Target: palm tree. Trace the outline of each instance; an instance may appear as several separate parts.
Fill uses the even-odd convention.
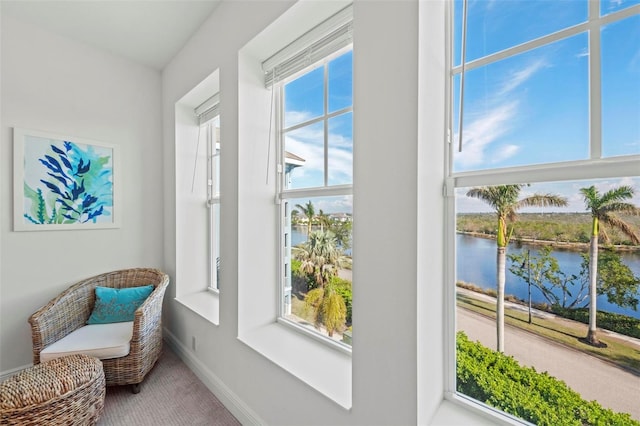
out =
[[[315,209],[313,204],[310,200],[304,205],[298,204],[297,203],[295,207],[300,210],[303,215],[307,217],[308,222],[307,223],[307,236],[309,239],[311,234],[312,228],[312,222],[315,215]]]
[[[294,224],[298,224],[299,219],[298,217],[300,212],[296,209],[293,209],[291,212],[290,217],[291,215],[291,223]]]
[[[346,320],[347,307],[341,295],[336,292],[334,287],[330,284],[331,278],[337,276],[338,269],[346,265],[350,260],[337,248],[335,235],[329,231],[315,231],[310,234],[308,241],[293,249],[294,257],[302,262],[299,270],[314,277],[317,287],[309,291],[305,298],[305,307],[313,309],[317,328],[324,325],[329,336],[343,327]]]
[[[334,333],[344,328],[347,315],[347,309],[346,304],[342,296],[337,293],[333,285],[328,284],[323,288],[318,287],[308,292],[305,298],[305,308],[314,310],[315,316],[315,326],[319,328],[324,325],[329,337],[332,337]]]
[[[504,352],[504,296],[506,277],[506,251],[513,229],[513,223],[509,230],[508,223],[517,221],[517,211],[521,208],[526,207],[567,206],[566,198],[551,194],[535,194],[519,200],[521,189],[529,185],[519,184],[506,185],[471,188],[466,195],[470,197],[479,199],[487,203],[495,210],[498,220],[497,239],[497,305],[496,309],[497,335],[497,351]]]
[[[320,225],[321,229],[321,231],[325,231],[325,226],[327,230],[329,230],[331,225],[331,220],[329,216],[330,215],[325,214],[321,208],[317,216],[317,219]]]
[[[329,231],[320,231],[316,230],[310,234],[309,239],[305,242],[297,247],[293,247],[293,254],[295,258],[301,261],[300,271],[313,276],[317,286],[322,288],[334,276],[336,276],[339,268],[344,266],[350,261],[337,247],[336,239],[333,233]]]
[[[603,225],[619,230],[629,237],[634,244],[640,244],[640,237],[630,224],[619,218],[616,213],[630,214],[637,215],[640,211],[635,205],[626,201],[633,197],[635,191],[632,187],[624,185],[612,189],[601,195],[594,185],[586,188],[581,188],[580,191],[584,198],[586,209],[591,211],[592,219],[589,258],[589,326],[586,341],[590,344],[596,346],[603,346],[597,337],[596,316],[597,281],[598,267],[598,251],[599,237],[602,236],[604,242],[608,244],[610,240]]]

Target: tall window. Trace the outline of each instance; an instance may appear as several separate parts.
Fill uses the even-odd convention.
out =
[[[352,253],[352,184],[353,142],[352,127],[353,117],[352,82],[351,7],[348,7],[309,32],[284,50],[293,49],[293,58],[282,60],[273,67],[267,67],[267,84],[273,91],[277,121],[277,147],[278,157],[277,180],[281,243],[280,248],[280,322],[346,350],[351,347]],[[299,49],[300,40],[312,40]]]
[[[220,262],[220,179],[220,131],[219,98],[217,94],[196,108],[196,113],[201,121],[199,139],[206,145],[207,195],[207,206],[209,210],[207,227],[209,235],[209,289],[215,291],[219,290]]]
[[[448,243],[456,249],[448,283],[457,316],[449,340],[457,363],[450,377],[451,392],[534,424],[638,424],[640,412],[636,397],[624,398],[625,393],[637,394],[640,353],[627,337],[640,334],[627,328],[628,323],[640,328],[640,219],[640,84],[640,1],[476,1],[456,0],[451,3],[452,29],[451,39],[448,186],[450,215],[455,216],[455,228],[448,229]]]
[[[351,342],[351,293],[352,162],[353,156],[352,118],[352,51],[348,48],[329,57],[280,86],[282,108],[280,156],[283,165],[280,194],[282,225],[282,318],[291,323],[350,346]]]

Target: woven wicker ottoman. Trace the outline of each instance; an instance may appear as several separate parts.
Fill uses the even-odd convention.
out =
[[[70,355],[35,365],[18,373],[0,384],[0,425],[95,425],[104,408],[105,390],[105,379],[102,363],[99,359],[83,355]]]

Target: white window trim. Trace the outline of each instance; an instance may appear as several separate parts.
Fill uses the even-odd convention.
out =
[[[280,244],[277,231],[279,216],[274,205],[275,181],[272,174],[265,182],[265,160],[270,159],[271,173],[276,165],[275,143],[271,144],[269,152],[255,147],[268,147],[267,131],[271,130],[271,141],[275,140],[270,122],[271,90],[264,90],[264,72],[259,61],[273,53],[266,50],[288,44],[295,35],[331,16],[348,5],[351,1],[298,2],[238,52],[239,83],[238,116],[239,123],[238,148],[238,339],[254,351],[283,369],[345,410],[352,407],[352,357],[291,329],[277,320],[279,312],[278,252]],[[265,139],[257,142],[254,135],[264,131]],[[292,28],[283,34],[282,27]],[[242,131],[248,125],[252,130]],[[317,359],[317,364],[308,362]]]
[[[176,200],[176,243],[175,302],[214,325],[219,325],[219,295],[217,290],[212,290],[210,284],[211,269],[209,227],[211,219],[210,211],[207,207],[209,196],[202,185],[196,192],[192,190],[194,174],[198,172],[199,185],[205,184],[210,172],[203,159],[208,156],[208,143],[206,136],[198,138],[201,133],[201,126],[219,114],[219,71],[215,70],[175,103]],[[194,171],[194,157],[198,151],[201,158],[195,160],[198,164]]]
[[[208,247],[209,267],[208,271],[209,277],[207,290],[215,293],[219,292],[218,271],[218,265],[221,261],[220,250],[220,241],[219,228],[215,223],[219,222],[220,206],[220,194],[215,190],[221,186],[217,180],[220,175],[216,166],[215,158],[221,156],[220,143],[217,139],[215,123],[220,121],[219,112],[219,103],[214,103],[204,114],[210,114],[212,110],[215,114],[209,115],[209,119],[202,125],[206,125],[207,165],[207,197],[208,219]],[[215,100],[219,102],[219,95],[214,95]],[[216,216],[216,205],[218,209]],[[211,101],[211,97],[207,102]]]

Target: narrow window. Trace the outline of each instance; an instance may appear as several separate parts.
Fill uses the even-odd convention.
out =
[[[208,288],[215,291],[219,290],[220,267],[221,263],[220,256],[220,147],[220,130],[219,97],[216,95],[195,109],[200,121],[200,138],[206,145],[207,167],[207,206],[209,211],[207,227],[209,238],[209,283]]]

